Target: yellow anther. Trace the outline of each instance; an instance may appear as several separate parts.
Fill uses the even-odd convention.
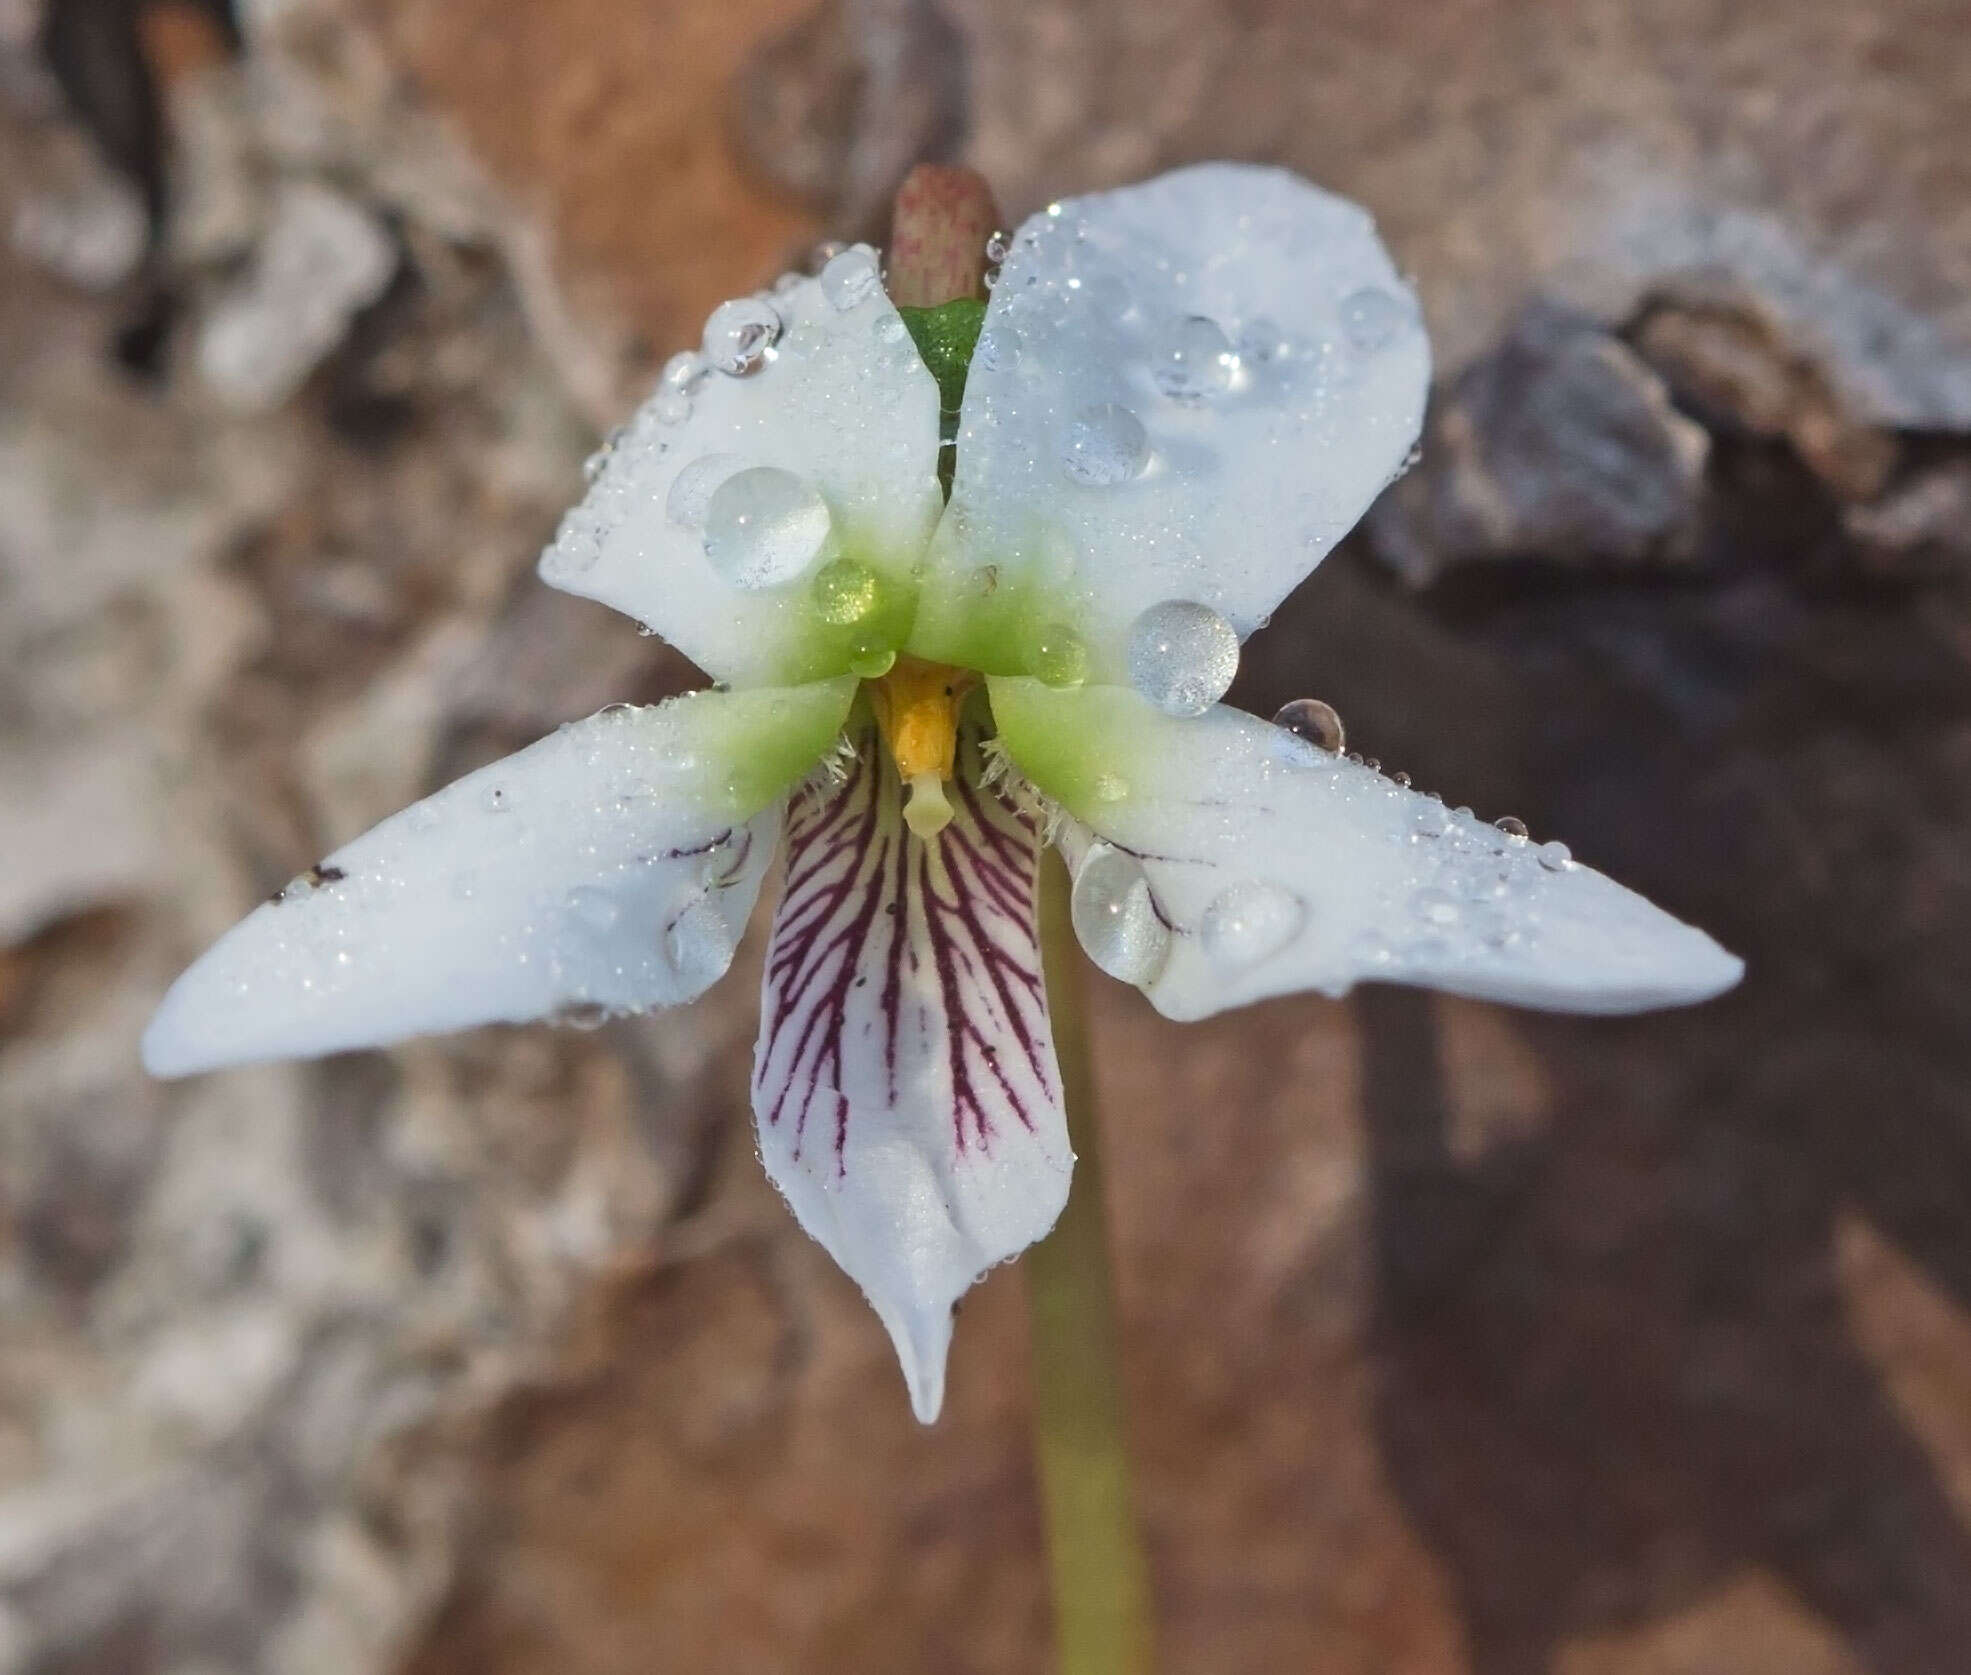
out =
[[[910,793],[904,816],[914,832],[925,838],[936,834],[952,817],[942,784],[954,772],[958,719],[966,694],[977,679],[972,673],[904,655],[883,677],[864,683],[882,739]]]

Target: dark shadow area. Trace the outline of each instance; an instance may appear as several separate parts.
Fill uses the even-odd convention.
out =
[[[1681,587],[1496,586],[1416,614],[1364,566],[1337,565],[1294,608],[1290,649],[1250,675],[1254,708],[1288,695],[1292,669],[1325,671],[1312,690],[1342,703],[1352,741],[1493,815],[1508,811],[1717,935],[1749,961],[1744,989],[1713,1006],[1638,1021],[1522,1018],[1558,1096],[1550,1129],[1465,1166],[1452,1156],[1431,1001],[1407,990],[1360,994],[1376,1291],[1377,1420],[1388,1470],[1417,1529],[1448,1570],[1467,1622],[1476,1675],[1534,1675],[1566,1638],[1659,1617],[1752,1565],[1768,1568],[1880,1675],[1952,1675],[1971,1657],[1971,1543],[1927,1458],[1852,1343],[1834,1265],[1837,1216],[1854,1210],[1971,1307],[1971,670],[1961,588],[1870,590],[1775,558]],[[1430,718],[1462,717],[1462,735],[1427,739]]]

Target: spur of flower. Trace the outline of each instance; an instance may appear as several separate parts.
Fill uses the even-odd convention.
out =
[[[984,1272],[1047,1232],[1066,1198],[1071,1163],[1038,944],[1035,881],[1044,844],[1058,843],[1073,873],[1072,922],[1089,957],[1180,1020],[1273,995],[1384,979],[1543,1007],[1611,1013],[1698,1000],[1731,986],[1742,967],[1708,938],[1548,845],[1481,822],[1341,754],[1316,704],[1264,721],[1222,706],[1244,639],[1335,544],[1404,462],[1421,426],[1429,353],[1416,306],[1360,209],[1278,169],[1210,164],[1044,209],[1004,245],[989,303],[901,314],[867,246],[713,312],[701,350],[673,357],[654,395],[592,463],[592,485],[540,562],[544,581],[626,611],[691,657],[718,685],[651,708],[612,706],[445,788],[344,847],[248,916],[177,980],[143,1038],[146,1064],[160,1076],[374,1045],[487,1022],[630,1013],[692,1000],[725,972],[776,852],[785,860],[766,958],[752,1097],[763,1163],[802,1224],[861,1286],[893,1337],[919,1418],[939,1412],[955,1300]]]

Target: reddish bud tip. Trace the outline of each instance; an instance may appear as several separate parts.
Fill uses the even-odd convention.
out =
[[[965,167],[920,164],[909,173],[896,194],[887,267],[888,290],[893,301],[901,306],[933,306],[963,297],[983,297],[987,241],[1002,224],[991,190],[981,173]]]

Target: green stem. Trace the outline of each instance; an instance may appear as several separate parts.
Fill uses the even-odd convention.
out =
[[[1051,851],[1042,866],[1040,920],[1043,959],[1071,1142],[1077,1155],[1073,1189],[1055,1229],[1024,1258],[1030,1305],[1037,1461],[1050,1561],[1060,1675],[1151,1675],[1155,1663],[1148,1566],[1135,1514],[1120,1379],[1093,1074],[1082,996],[1082,958],[1071,928],[1066,868]]]

